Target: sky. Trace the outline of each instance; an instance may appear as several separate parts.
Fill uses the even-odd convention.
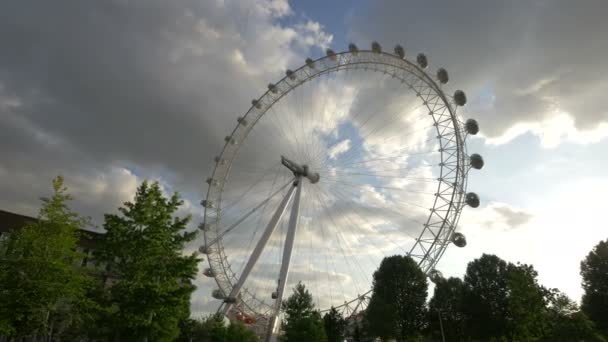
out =
[[[508,261],[533,264],[543,285],[560,289],[577,301],[582,294],[578,265],[595,244],[608,237],[603,196],[608,190],[608,110],[602,104],[607,92],[608,23],[604,19],[608,6],[604,1],[426,1],[296,1],[210,0],[82,2],[65,0],[42,2],[8,0],[0,4],[0,209],[35,216],[52,178],[61,173],[76,199],[72,207],[91,218],[101,230],[104,215],[131,199],[138,184],[147,179],[159,181],[167,193],[180,192],[186,201],[179,214],[192,214],[191,230],[204,218],[199,203],[208,190],[204,180],[210,176],[225,139],[256,98],[266,91],[268,83],[280,81],[286,70],[299,68],[307,57],[320,58],[327,48],[343,52],[351,42],[366,50],[376,40],[387,52],[400,43],[411,61],[420,51],[429,57],[429,74],[444,66],[451,76],[444,90],[451,95],[456,88],[466,91],[468,102],[458,115],[478,120],[481,133],[467,139],[468,150],[484,156],[485,168],[470,172],[467,186],[481,197],[480,208],[464,208],[458,229],[468,237],[466,248],[449,247],[437,267],[445,276],[463,276],[467,263],[485,253],[495,254]],[[420,190],[427,185],[412,180],[435,176],[434,157],[413,158],[436,148],[414,121],[421,113],[415,99],[392,80],[363,72],[348,72],[314,80],[277,104],[275,111],[260,119],[240,150],[225,196],[226,223],[267,196],[261,193],[288,179],[276,160],[278,153],[290,153],[320,169],[319,187],[308,187],[291,279],[313,282],[319,304],[339,302],[332,293],[362,293],[380,257],[405,249],[420,228],[399,219],[395,213],[408,213],[410,221],[421,215],[410,203],[425,203],[416,195],[402,197],[389,189]],[[245,228],[226,238],[225,246],[235,270],[241,267],[269,213],[255,214]],[[361,187],[355,191],[336,181],[336,171],[353,161],[372,156],[397,156],[390,163],[404,166],[405,173],[385,173],[388,162],[364,169],[370,177],[341,176]],[[275,233],[251,287],[265,293],[274,279],[282,238]],[[200,275],[192,302],[193,315],[213,311],[220,302],[209,297],[216,282]],[[237,172],[266,166],[261,179]],[[202,235],[187,250],[195,250],[202,242]],[[249,183],[259,187],[246,193]],[[276,230],[284,235],[284,223]],[[273,196],[270,207],[280,199]],[[393,177],[390,182],[377,176]]]

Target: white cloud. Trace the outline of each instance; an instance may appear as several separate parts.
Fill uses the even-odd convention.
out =
[[[539,273],[540,283],[548,287],[556,287],[568,294],[573,300],[580,300],[582,293],[580,272],[580,262],[598,242],[606,238],[606,232],[599,227],[596,213],[604,212],[602,196],[608,189],[608,179],[586,179],[575,181],[568,181],[553,188],[544,196],[532,198],[532,204],[526,210],[504,203],[493,202],[477,209],[465,208],[460,224],[460,230],[466,235],[468,244],[463,250],[450,245],[437,267],[447,276],[462,277],[466,269],[466,264],[484,253],[495,254],[508,261],[532,264]]]
[[[335,159],[340,155],[346,152],[350,149],[351,145],[351,143],[349,139],[345,139],[337,143],[333,146],[329,148],[328,154],[331,159]]]

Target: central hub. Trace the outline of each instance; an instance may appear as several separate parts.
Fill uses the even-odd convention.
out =
[[[317,183],[321,179],[318,173],[310,171],[308,165],[300,165],[281,155],[281,163],[286,167],[293,172],[296,177],[304,177],[308,179],[313,184]]]

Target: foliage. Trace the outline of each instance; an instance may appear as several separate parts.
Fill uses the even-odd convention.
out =
[[[243,323],[236,321],[231,323],[228,327],[226,334],[226,342],[253,342],[258,341],[257,336],[251,330],[247,329]]]
[[[464,312],[467,317],[466,330],[466,335],[474,339],[488,340],[492,337],[506,335],[507,327],[506,316],[507,318],[508,293],[507,274],[508,268],[506,262],[496,256],[484,254],[479,258],[469,263],[466,272],[464,279],[465,291],[465,301],[467,305],[464,308]]]
[[[605,341],[595,330],[593,324],[585,314],[579,310],[577,304],[565,295],[556,290],[548,291],[547,300],[549,304],[547,308],[546,316],[547,328],[540,341],[553,341],[558,342],[577,341],[600,342]]]
[[[435,338],[441,339],[441,326],[447,341],[456,341],[464,339],[465,318],[464,309],[465,304],[464,299],[465,289],[463,281],[459,278],[442,279],[435,284],[434,294],[429,303],[429,314],[428,318],[431,331]]]
[[[596,326],[604,335],[608,337],[608,239],[597,244],[594,248],[581,263],[581,275],[583,279],[582,285],[584,290],[581,307],[583,312],[594,322]]]
[[[508,337],[512,340],[532,340],[542,335],[546,307],[545,296],[546,289],[539,285],[537,281],[538,274],[531,265],[521,264],[513,264],[509,263],[507,275],[508,298],[507,307],[507,323]]]
[[[374,273],[373,292],[366,312],[365,319],[368,324],[369,333],[373,336],[378,336],[384,339],[393,338],[400,340],[410,340],[418,338],[425,324],[425,303],[428,285],[424,274],[411,257],[394,255],[390,257],[384,258],[378,270]]]
[[[46,335],[60,337],[68,328],[76,332],[88,319],[87,311],[94,306],[86,297],[86,292],[91,283],[91,278],[80,269],[79,260],[83,257],[76,249],[81,229],[88,224],[88,220],[71,211],[67,204],[72,199],[63,183],[63,178],[59,176],[52,181],[53,193],[50,198],[42,198],[43,203],[36,221],[27,225],[21,229],[13,231],[8,238],[2,240],[0,250],[3,255],[0,264],[0,334],[17,337]]]
[[[539,338],[543,333],[546,303],[545,298],[546,289],[539,285],[537,281],[537,272],[529,265],[508,263],[496,256],[483,254],[480,258],[469,263],[464,280],[465,290],[464,296],[466,304],[463,310],[466,316],[465,335],[477,339],[485,340],[493,338],[504,337],[510,340],[531,340]]]
[[[340,342],[344,340],[344,337],[346,325],[346,321],[338,311],[332,306],[328,312],[323,316],[323,321],[326,334],[329,342]]]
[[[242,322],[232,322],[227,328],[224,323],[224,317],[220,314],[214,314],[200,320],[186,319],[180,325],[181,334],[177,341],[180,342],[253,342],[258,341],[257,336],[250,330],[245,327]]]
[[[286,300],[281,304],[285,315],[284,321],[282,327],[283,332],[282,341],[295,342],[300,342],[317,341],[322,342],[327,340],[322,319],[320,313],[314,307],[312,296],[302,283],[298,283],[294,289],[294,293]]]
[[[179,333],[178,323],[189,316],[190,296],[194,289],[191,280],[195,277],[198,260],[195,254],[182,256],[183,245],[195,237],[195,232],[184,232],[190,217],[179,218],[174,215],[183,202],[176,192],[169,199],[165,198],[158,183],[149,184],[144,181],[137,190],[134,202],[126,202],[119,210],[121,215],[106,214],[104,226],[107,232],[96,257],[110,272],[111,282],[104,304],[107,310],[105,321],[111,328],[113,334],[110,338],[124,340],[135,340],[148,339],[156,341],[174,340]]]

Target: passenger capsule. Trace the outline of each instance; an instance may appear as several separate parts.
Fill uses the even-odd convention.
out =
[[[461,233],[456,232],[454,233],[453,234],[451,240],[456,246],[461,248],[466,246],[467,243],[466,240],[465,236]]]
[[[225,297],[222,291],[218,289],[216,289],[212,291],[212,297],[216,299],[222,300],[226,298]]]
[[[381,53],[382,51],[381,47],[379,43],[375,41],[373,41],[371,45],[372,51],[372,52],[377,53]]]
[[[471,167],[478,170],[483,168],[484,164],[484,161],[481,155],[477,154],[472,154],[469,158]]]
[[[232,136],[226,136],[224,140],[226,141],[224,142],[230,143],[232,145],[236,145],[236,140],[231,137]]]
[[[224,303],[232,304],[236,303],[236,298],[234,297],[227,297],[224,299]]]
[[[402,60],[405,56],[405,52],[404,48],[400,45],[396,45],[394,49],[395,54],[401,58]]]
[[[206,200],[202,200],[201,203],[202,206],[206,208],[213,208],[214,206],[213,202],[211,201]]]
[[[289,68],[286,72],[286,76],[291,80],[295,80],[296,78],[294,71],[290,70]]]
[[[215,272],[211,269],[210,268],[206,268],[203,272],[203,276],[204,275],[207,277],[215,277]]]
[[[198,225],[198,229],[203,231],[207,231],[208,229],[208,225],[206,223],[202,222]]]
[[[330,60],[335,61],[336,61],[337,57],[335,51],[331,49],[328,48],[326,51],[326,55],[328,56]]]
[[[437,72],[437,79],[438,79],[440,83],[444,84],[448,83],[449,79],[449,76],[447,70],[443,68],[439,68]]]
[[[247,122],[246,119],[242,117],[238,117],[237,120],[237,122],[243,126],[247,126]]]
[[[305,61],[306,65],[310,68],[314,68],[315,67],[315,63],[314,62],[311,58],[307,58]]]
[[[348,47],[349,52],[350,52],[356,55],[358,52],[359,51],[357,46],[353,43],[350,43]]]
[[[224,159],[219,157],[220,156],[216,156],[214,159],[214,161],[220,165],[225,165],[225,161]]]
[[[262,109],[260,108],[262,107],[258,100],[255,99],[251,101],[252,105],[253,106],[258,109]]]
[[[277,299],[278,297],[278,295],[276,291],[274,291],[273,293],[272,291],[271,298],[273,299]]]
[[[476,194],[472,192],[466,194],[465,199],[466,204],[473,208],[477,208],[480,204],[480,200],[477,194]]]
[[[268,87],[268,89],[271,93],[276,94],[278,91],[278,89],[275,84],[269,83],[267,87]]]
[[[198,248],[200,249],[198,249],[201,254],[208,254],[209,252],[207,247],[203,245]]]
[[[423,69],[425,69],[428,65],[428,60],[426,55],[422,53],[419,53],[417,56],[416,60],[418,65]]]
[[[468,134],[475,135],[479,132],[479,126],[476,120],[472,119],[468,119],[465,123],[465,129]]]
[[[466,94],[461,90],[456,90],[453,97],[454,98],[454,102],[459,106],[463,106],[466,104],[467,100]]]
[[[443,278],[443,276],[441,272],[438,270],[434,269],[429,272],[429,277],[432,282],[436,284],[436,283],[440,282]]]

